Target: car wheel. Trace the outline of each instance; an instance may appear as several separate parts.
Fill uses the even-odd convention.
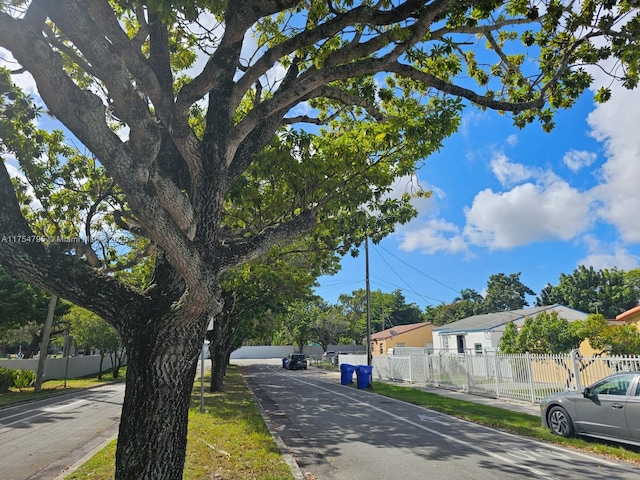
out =
[[[557,435],[565,437],[571,437],[574,433],[574,427],[571,418],[565,409],[560,406],[553,406],[548,413],[548,423],[552,432]]]

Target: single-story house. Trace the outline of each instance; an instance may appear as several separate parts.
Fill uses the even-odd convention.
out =
[[[375,333],[371,335],[371,349],[372,355],[386,355],[396,347],[418,347],[428,349],[432,349],[433,345],[432,323],[417,323],[404,325],[400,325]]]
[[[435,352],[463,353],[469,350],[481,355],[484,351],[495,351],[506,326],[509,322],[515,322],[517,327],[521,327],[527,318],[532,318],[543,312],[551,313],[553,311],[557,312],[558,316],[568,321],[585,320],[589,314],[558,304],[529,308],[471,316],[433,329],[434,346]]]

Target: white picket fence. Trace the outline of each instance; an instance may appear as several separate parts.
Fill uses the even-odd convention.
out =
[[[388,356],[373,356],[372,361],[374,379],[401,381],[418,384],[441,386],[466,391],[470,393],[537,403],[543,398],[555,392],[569,390],[580,390],[601,378],[620,371],[640,371],[640,356],[602,357],[584,357],[575,349],[571,354],[561,355],[534,355],[530,354],[510,355],[492,352],[455,354],[449,353],[432,354],[428,353],[403,352]],[[366,365],[366,355],[340,355],[339,364]]]

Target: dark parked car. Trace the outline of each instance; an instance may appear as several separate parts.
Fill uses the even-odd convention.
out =
[[[307,360],[304,354],[290,354],[286,359],[285,364],[285,368],[290,370],[295,369],[307,369]]]
[[[581,391],[570,391],[557,393],[543,399],[540,403],[542,424],[556,434],[566,437],[580,435],[640,446],[640,372],[626,372],[612,375],[600,380]]]

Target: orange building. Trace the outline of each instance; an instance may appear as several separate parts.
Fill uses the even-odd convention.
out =
[[[431,323],[414,323],[416,324],[400,325],[375,333],[371,335],[371,351],[372,355],[387,355],[390,349],[398,347],[417,347],[429,349],[433,347],[433,336],[432,332],[433,326]]]
[[[607,320],[607,324],[610,326],[623,325],[634,325],[640,331],[640,306],[637,306],[618,315],[613,319]],[[595,351],[591,346],[588,339],[586,339],[580,344],[579,350],[581,354],[588,357],[602,352]]]

